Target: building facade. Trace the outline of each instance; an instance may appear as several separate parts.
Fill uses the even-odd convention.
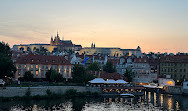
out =
[[[151,67],[148,61],[148,58],[146,57],[121,57],[119,62],[116,66],[117,72],[121,74],[122,76],[126,71],[127,70],[131,70],[133,72],[134,76],[133,80],[134,82],[139,84],[140,83],[150,83],[154,80],[157,80],[157,73],[155,73],[151,71]]]
[[[59,73],[65,78],[68,79],[68,78],[72,78],[71,74],[72,68],[72,66],[69,61],[64,58],[65,57],[59,56],[55,56],[41,55],[30,54],[32,53],[28,54],[18,57],[14,63],[17,69],[17,72],[15,74],[15,79],[18,79],[19,77],[23,77],[25,72],[27,71],[31,71],[32,74],[34,74],[34,78],[45,78],[45,75],[48,70],[53,69],[57,71]]]
[[[94,55],[101,55],[106,56],[104,55],[110,56],[117,57],[126,56],[124,55],[132,56],[130,55],[141,56],[142,54],[141,49],[138,45],[137,49],[128,49],[114,48],[96,47],[94,43],[94,46],[92,43],[91,47],[86,47],[81,50],[80,50],[79,54]]]
[[[177,82],[181,81],[182,82],[188,80],[188,55],[173,55],[175,56],[171,55],[173,56],[162,56],[160,60],[160,75],[158,76],[171,76],[169,77],[173,79]]]

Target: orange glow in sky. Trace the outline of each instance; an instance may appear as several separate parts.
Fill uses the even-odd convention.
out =
[[[95,1],[83,0],[79,1],[75,0],[38,0],[27,1],[23,0],[15,1],[8,0],[4,1],[0,1],[0,11],[1,15],[0,20],[0,36],[1,40],[9,43],[11,47],[15,44],[44,43],[50,43],[51,36],[55,36],[58,30],[60,37],[64,36],[65,40],[71,40],[75,44],[80,44],[84,47],[89,47],[93,41],[96,45],[96,47],[118,47],[128,49],[135,48],[139,45],[143,52],[174,52],[172,53],[181,52],[188,52],[188,47],[187,43],[188,39],[188,6],[188,1],[184,0],[180,1],[174,0],[167,0],[163,1],[153,0],[116,0],[118,1],[110,0],[93,0]]]

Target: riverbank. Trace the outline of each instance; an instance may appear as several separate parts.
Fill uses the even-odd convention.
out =
[[[51,92],[48,88],[48,90],[46,90],[46,95],[39,95],[31,96],[31,92],[30,89],[28,89],[25,94],[24,96],[20,96],[8,97],[0,97],[0,101],[7,101],[22,100],[44,100],[48,99],[46,100],[57,99],[64,98],[68,99],[76,97],[98,97],[100,96],[99,93],[95,92],[88,92],[90,91],[84,92],[77,92],[77,90],[73,89],[71,89],[67,90],[64,94],[56,93]]]
[[[30,96],[34,97],[35,96],[44,96],[48,95],[49,90],[50,92],[50,93],[54,94],[63,95],[68,91],[70,90],[74,90],[78,93],[83,93],[88,92],[101,94],[102,92],[101,88],[97,87],[93,87],[79,86],[42,86],[40,87],[20,87],[22,88],[18,87],[6,87],[6,89],[1,88],[0,91],[0,97],[22,97],[26,96],[28,92],[30,92]]]

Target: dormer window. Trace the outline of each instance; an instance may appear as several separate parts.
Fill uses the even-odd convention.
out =
[[[48,62],[48,60],[45,61]]]
[[[52,60],[53,63],[55,63],[55,60]]]
[[[33,58],[31,61],[34,62]]]

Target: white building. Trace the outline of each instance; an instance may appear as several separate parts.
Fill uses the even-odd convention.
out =
[[[151,72],[151,68],[149,64],[148,59],[147,57],[140,57],[136,58],[128,57],[120,57],[120,61],[117,65],[116,68],[118,73],[122,74],[123,75],[126,71],[126,69],[131,69],[134,74],[134,76],[133,81],[137,83],[150,83],[154,81],[152,80],[157,80],[157,73],[153,73]]]

